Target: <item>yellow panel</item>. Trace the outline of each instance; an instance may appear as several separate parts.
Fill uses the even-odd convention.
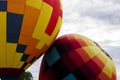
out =
[[[41,49],[45,44],[44,42],[40,41],[39,42],[36,47],[37,49]]]
[[[0,12],[0,33],[5,33],[6,31],[6,12]]]
[[[89,39],[85,40],[86,44],[91,46],[92,45],[97,45],[91,40],[87,40]]]
[[[116,68],[114,63],[113,62],[112,60],[113,65],[112,63],[112,71],[115,75],[116,73]]]
[[[41,0],[27,0],[26,4],[35,8],[40,9],[41,7],[41,5],[43,1]]]
[[[49,22],[52,12],[53,8],[47,4],[43,2],[40,13],[38,21],[36,27],[32,36],[32,37],[37,39],[41,39],[41,37],[45,31]]]
[[[6,12],[0,12],[0,67],[6,67]]]
[[[50,36],[45,33],[40,37],[43,37],[39,40],[41,41],[45,43],[45,44],[49,44],[48,41],[50,40],[51,42],[50,37],[52,36]]]
[[[16,68],[21,59],[23,55],[23,53],[16,53],[14,59],[12,66],[15,68]]]
[[[101,49],[96,46],[92,46],[91,48],[93,52],[97,54],[101,52]]]
[[[88,53],[89,53],[90,58],[91,58],[100,53],[102,51],[96,46],[86,46],[88,47],[83,47],[84,50]]]
[[[21,68],[25,62],[21,61],[20,61],[16,67],[17,68]]]
[[[16,52],[16,50],[17,44],[9,43],[7,43],[7,67],[10,67],[8,68],[12,67],[12,63],[13,63]]]
[[[6,67],[6,45],[5,44],[0,42],[0,68],[3,67],[1,68]]]
[[[96,45],[92,40],[88,38],[81,35],[81,36],[78,35],[74,37],[77,39],[78,37],[78,39],[82,38],[81,39],[85,41],[85,42],[88,46],[92,45]]]
[[[40,41],[37,45],[37,48],[40,49],[46,44],[49,45],[51,44],[51,40],[52,42],[58,32],[61,26],[62,22],[62,21],[61,17],[59,17],[54,31],[53,32],[51,36],[50,36],[45,33],[40,37],[42,37]],[[42,41],[42,42],[41,43],[41,41]]]
[[[111,80],[112,74],[112,68],[111,61],[108,57],[107,60],[107,64],[106,62],[104,69],[103,67],[103,71]]]
[[[102,52],[98,54],[97,57],[105,64],[107,60],[107,55],[106,57],[105,53]]]

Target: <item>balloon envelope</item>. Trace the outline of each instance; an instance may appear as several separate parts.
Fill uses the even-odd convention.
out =
[[[0,0],[0,76],[1,78],[5,76],[17,76],[26,69],[42,55],[42,53],[46,51],[52,43],[57,35],[59,30],[61,26],[62,20],[62,9],[61,5],[60,0]]]
[[[40,70],[39,80],[116,80],[116,70],[115,66],[113,62],[103,51],[96,43],[89,39],[83,36],[75,34],[68,34],[70,35],[65,35],[60,37],[54,42],[52,46],[45,54],[43,58]]]

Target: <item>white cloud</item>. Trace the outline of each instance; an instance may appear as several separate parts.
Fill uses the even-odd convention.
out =
[[[66,5],[63,6],[64,12],[64,14],[66,17],[69,16],[74,13],[78,13],[79,15],[92,17],[93,18],[98,18],[99,20],[103,20],[109,22],[109,23],[119,25],[120,17],[120,11],[119,13],[120,9],[120,5],[117,3],[116,5],[115,0],[113,3],[113,0],[98,0],[100,1],[92,0],[81,0],[77,1],[77,0],[74,1],[72,0],[69,2],[66,0],[67,1],[63,0],[62,1],[64,2],[62,3]]]

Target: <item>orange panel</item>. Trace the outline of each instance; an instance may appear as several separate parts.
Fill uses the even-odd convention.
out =
[[[28,6],[26,6],[25,12],[23,20],[22,29],[22,33],[26,34],[27,35],[31,36],[33,32],[37,22],[39,14],[39,10]]]
[[[28,64],[33,58],[33,57],[37,57],[38,58],[44,51],[44,50],[48,49],[48,46],[46,45],[45,44],[41,50],[35,48],[34,47],[30,53],[30,55],[28,59],[27,60]]]
[[[26,3],[26,0],[7,0],[8,2],[12,2],[16,4],[16,3],[19,4],[17,3],[21,4]]]
[[[24,12],[24,10],[26,2],[25,0],[8,0],[8,2],[7,11],[10,12],[14,13],[23,14]]]
[[[41,50],[35,48],[32,52],[32,54],[33,52],[35,57],[39,57],[42,52]]]
[[[46,51],[49,47],[49,46],[45,44],[41,49],[41,51],[42,53]]]
[[[23,41],[25,39],[25,36],[33,37],[32,36],[35,27],[38,19],[38,16],[39,16],[39,10],[28,6],[27,5],[25,10],[25,14],[24,13],[23,24],[22,25],[21,33],[20,33],[21,35],[20,35],[19,43],[25,42]],[[29,39],[26,39],[26,40],[28,40],[28,41],[26,41],[28,43],[29,42]],[[24,35],[26,35],[24,36]]]
[[[27,62],[29,63],[34,57],[37,57],[37,59],[40,55],[41,52],[42,54],[41,50],[39,50],[35,48],[34,48],[30,55],[26,61]]]
[[[34,55],[30,55],[26,61],[27,63],[31,63],[29,62],[33,59]]]
[[[84,61],[85,62],[89,61],[90,59],[90,58],[87,52],[82,48],[80,48],[76,49],[76,50],[80,56]]]
[[[26,51],[25,49],[25,53],[29,54],[33,54],[31,52],[33,51],[39,41],[40,40],[34,39],[32,38],[29,43],[29,46],[28,44]]]
[[[34,56],[38,57],[43,53],[50,47],[46,45],[44,45],[40,50],[36,48],[31,52],[34,53]]]
[[[29,45],[28,44],[31,38],[31,36],[28,36],[21,34],[19,38],[19,44]]]

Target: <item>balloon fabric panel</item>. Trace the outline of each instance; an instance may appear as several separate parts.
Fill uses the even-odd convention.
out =
[[[0,11],[6,11],[7,9],[7,2],[5,1],[1,1],[0,4]]]
[[[17,43],[19,38],[20,31],[22,23],[22,20],[23,16],[18,14],[10,13],[8,11],[7,16],[7,42],[10,43]]]
[[[57,35],[62,23],[62,10],[60,0],[19,0],[4,0],[0,1],[0,53],[0,71],[5,71],[4,70],[3,68],[7,68],[9,69],[13,68],[22,70],[22,71],[26,69],[31,65],[47,50],[54,40]],[[18,72],[19,73],[15,75],[17,75],[20,73]],[[2,72],[0,72],[1,75]]]
[[[1,67],[5,67],[6,65],[6,12],[0,12],[0,24],[1,22],[0,27],[0,52],[1,50],[0,57],[0,65]]]
[[[26,1],[24,0],[16,0],[18,1],[14,0],[7,0],[7,12],[9,12],[19,14],[24,14],[25,7]]]
[[[26,4],[29,6],[33,7],[37,9],[41,9],[42,4],[43,0],[35,0],[37,1],[31,0],[26,0]],[[47,0],[50,1],[52,0]]]

